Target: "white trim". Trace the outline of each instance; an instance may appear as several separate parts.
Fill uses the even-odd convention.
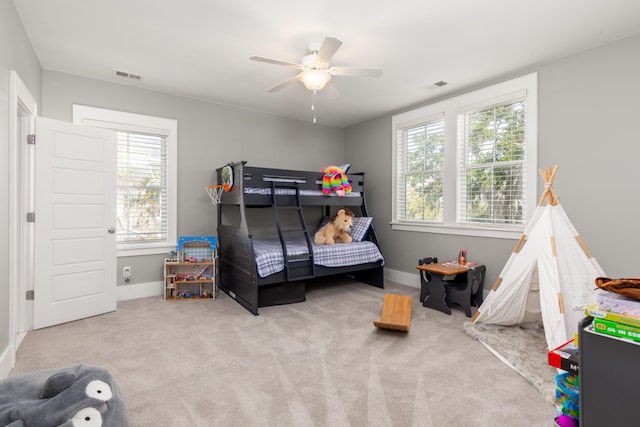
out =
[[[22,191],[27,186],[24,156],[26,149],[21,142],[23,131],[20,117],[37,117],[37,102],[19,76],[14,70],[10,70],[9,101],[9,234],[8,241],[9,256],[8,269],[8,305],[9,309],[8,320],[9,345],[3,352],[0,362],[0,377],[4,377],[15,364],[15,358],[17,350],[23,339],[16,336],[32,328],[32,318],[27,319],[29,304],[25,299],[20,297],[28,290],[33,288],[33,284],[27,279],[29,275],[26,271],[33,261],[30,250],[25,241],[29,224],[22,220],[24,196]]]
[[[27,332],[21,332],[16,335],[16,349],[18,349],[23,341],[26,337],[27,336]]]
[[[471,236],[507,239],[519,239],[524,231],[524,226],[521,230],[511,229],[501,229],[497,227],[475,227],[464,224],[460,224],[456,226],[449,226],[442,224],[426,224],[404,223],[390,223],[392,230],[430,233],[441,234]]]
[[[177,239],[177,120],[87,106],[83,105],[73,104],[73,123],[81,125],[88,125],[111,129],[119,128],[124,130],[123,125],[129,129],[145,133],[159,134],[166,136],[168,169],[167,182],[167,223],[168,229],[167,240],[162,242],[138,243],[133,244],[127,243],[119,243],[117,247],[117,257],[123,257],[166,253],[175,248]]]
[[[167,137],[170,135],[169,130],[165,128],[158,128],[146,126],[139,126],[129,122],[125,123],[113,122],[101,120],[95,120],[84,118],[83,117],[81,125],[106,129],[111,130],[118,130],[131,132],[144,133]],[[138,120],[136,117],[137,115],[132,115],[132,120]],[[146,121],[146,117],[151,117],[144,115],[145,119],[139,119]]]
[[[481,97],[470,104],[459,106],[456,110],[456,114],[471,112],[475,110],[480,110],[512,101],[514,99],[526,98],[529,93],[527,89],[522,89],[511,92],[504,92],[498,88],[494,87],[482,89],[485,91],[491,91],[495,88],[500,94],[494,97],[486,99]],[[459,97],[461,98],[465,96],[464,95]]]
[[[400,122],[396,122],[396,127],[401,128],[405,128],[435,122],[442,120],[445,116],[444,111],[440,111],[432,113],[428,116],[416,116],[412,114],[407,117],[411,119],[409,120]],[[401,120],[402,115],[400,115],[398,120]]]
[[[163,281],[158,281],[156,282],[150,282],[127,285],[123,285],[117,286],[117,301],[121,301],[156,296],[163,296]]]
[[[136,244],[121,244],[124,246],[121,248],[119,247],[118,253],[118,257],[124,257],[148,255],[166,254],[176,249],[177,241],[172,242],[163,242],[160,244],[155,244],[151,243],[147,244],[142,243]]]
[[[16,352],[13,343],[4,350],[0,356],[0,380],[1,380],[7,377],[15,365],[15,356],[14,356]]]
[[[420,289],[421,286],[420,281],[420,277],[418,273],[414,274],[388,268],[384,268],[384,275],[386,280],[409,286]]]
[[[491,104],[510,96],[527,94],[527,138],[529,142],[527,146],[527,170],[526,217],[523,224],[527,224],[537,205],[537,138],[538,105],[537,82],[537,73],[532,73],[514,79],[418,108],[392,117],[392,219],[391,224],[392,230],[403,230],[490,237],[509,238],[518,238],[524,229],[524,225],[497,227],[495,225],[479,226],[458,223],[456,218],[457,210],[456,195],[457,179],[457,116],[461,108]],[[397,133],[403,124],[423,120],[443,113],[445,117],[445,145],[444,186],[448,189],[444,194],[445,215],[442,224],[407,223],[399,220],[397,205],[398,165],[397,152],[398,146]]]

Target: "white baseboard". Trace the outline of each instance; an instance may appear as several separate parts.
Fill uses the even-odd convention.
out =
[[[127,285],[122,285],[117,287],[117,300],[120,301],[155,296],[161,296],[163,293],[163,284],[160,280],[159,282],[150,282]],[[417,273],[409,273],[402,271],[386,268],[384,270],[385,279],[391,281],[416,288],[420,288],[420,275]]]
[[[16,335],[16,351],[19,349],[21,344],[24,339],[25,337],[26,339],[27,332],[21,332]]]
[[[6,378],[9,374],[15,365],[14,355],[15,353],[12,348],[11,344],[6,347],[0,356],[0,380]]]
[[[163,284],[160,280],[159,282],[152,282],[140,283],[129,285],[121,285],[117,287],[117,300],[119,301],[156,296],[161,296],[163,293]],[[385,268],[384,271],[386,281],[387,280],[413,287],[420,288],[420,278],[419,274],[406,273],[402,271]]]
[[[161,296],[163,293],[163,283],[159,281],[157,282],[149,282],[117,286],[117,300],[120,301],[156,296]]]
[[[391,281],[413,287],[420,288],[420,278],[419,274],[415,274],[386,268],[384,270],[385,279]]]

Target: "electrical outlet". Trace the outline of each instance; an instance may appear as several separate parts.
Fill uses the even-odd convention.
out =
[[[129,266],[125,266],[127,267],[123,267],[123,275],[125,282],[129,282],[130,281],[132,272],[131,271],[131,267]]]

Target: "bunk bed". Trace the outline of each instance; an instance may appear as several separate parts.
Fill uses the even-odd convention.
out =
[[[219,248],[219,261],[220,288],[254,315],[258,315],[258,307],[305,301],[305,281],[326,276],[342,275],[384,289],[383,257],[379,250],[377,238],[366,209],[364,193],[364,173],[347,174],[353,191],[341,197],[335,194],[326,195],[321,191],[323,173],[247,166],[245,160],[228,164],[216,170],[218,186],[225,189],[219,193],[217,228]],[[320,219],[308,225],[305,216],[318,210],[318,218],[326,220],[332,212],[343,207],[349,208],[356,213],[355,223],[361,224],[359,236],[350,244],[318,245],[313,244],[314,233],[320,228]],[[249,211],[255,209],[269,209],[269,214],[259,215],[263,220],[274,221],[270,226],[274,237],[257,238],[249,223]]]

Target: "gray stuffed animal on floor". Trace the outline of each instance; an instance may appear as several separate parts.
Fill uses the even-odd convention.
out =
[[[84,364],[75,366],[15,375],[0,381],[0,426],[13,427],[124,427],[128,426],[126,406],[117,385],[108,371],[102,368]]]

